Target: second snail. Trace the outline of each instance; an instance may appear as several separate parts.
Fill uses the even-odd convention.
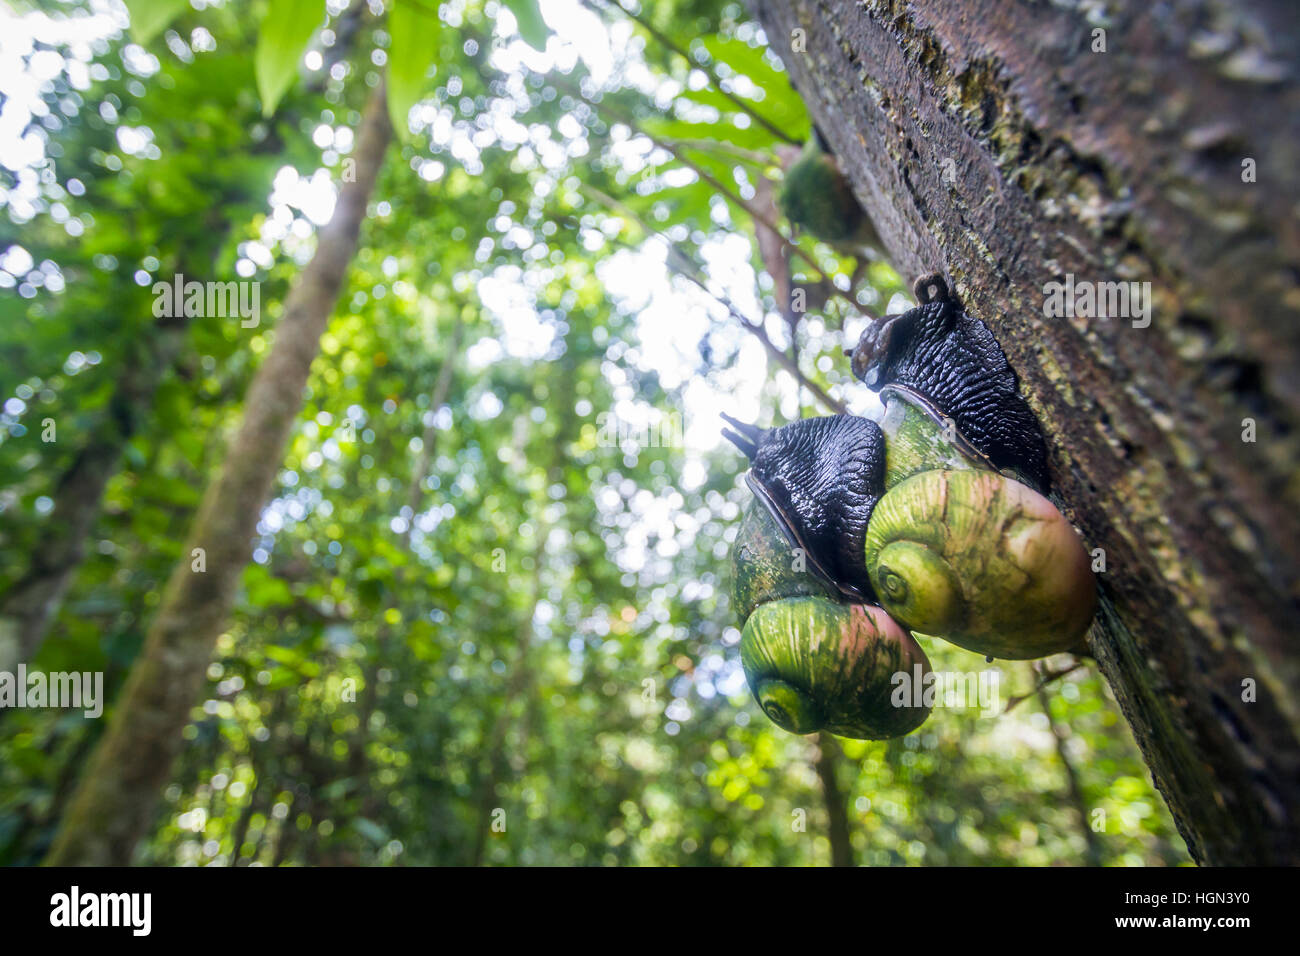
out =
[[[987,326],[966,312],[939,275],[916,280],[917,307],[871,324],[850,354],[854,375],[879,394],[885,409],[879,421],[845,414],[804,420],[767,430],[728,418],[727,436],[751,460],[746,480],[754,495],[732,548],[733,602],[742,626],[741,659],[751,691],[768,717],[785,730],[801,734],[824,730],[851,738],[880,739],[904,735],[924,723],[929,710],[891,705],[891,678],[930,665],[913,634],[941,639],[993,658],[1023,660],[1081,647],[1095,611],[1096,594],[1086,550],[1072,526],[1048,499],[1047,449],[1033,414],[1017,390],[1015,376]]]

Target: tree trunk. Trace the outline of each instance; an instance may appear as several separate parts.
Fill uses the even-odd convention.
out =
[[[120,425],[107,415],[97,434],[76,456],[57,484],[50,533],[32,555],[29,568],[0,599],[0,670],[13,671],[19,662],[33,661],[72,581],[86,554],[86,539],[100,513],[103,493],[115,471],[133,425]],[[124,371],[124,378],[151,373],[159,366],[143,362]]]
[[[316,251],[287,299],[270,354],[256,372],[246,397],[244,417],[219,476],[207,489],[181,560],[172,574],[109,727],[91,759],[46,862],[56,865],[121,865],[129,863],[136,843],[148,832],[161,788],[182,742],[182,730],[199,695],[215,641],[226,623],[240,577],[250,557],[250,543],[302,404],[303,389],[356,247],[360,227],[391,133],[382,86],[375,90],[362,118],[356,150],[355,180],[342,184],[332,220],[319,231]],[[192,571],[191,551],[204,548],[206,571]]]
[[[970,310],[994,330],[1048,436],[1056,500],[1081,530],[1090,549],[1103,549],[1102,608],[1089,640],[1195,860],[1208,864],[1300,863],[1300,727],[1296,697],[1300,666],[1294,635],[1300,582],[1300,483],[1293,479],[1300,435],[1300,233],[1292,204],[1300,191],[1300,117],[1296,71],[1300,47],[1293,3],[1269,0],[1214,6],[1194,0],[1105,6],[974,0],[925,5],[896,0],[754,0],[759,17],[898,267],[908,279],[932,269],[948,274]],[[1077,282],[1149,281],[1153,299],[1149,328],[1124,318],[1046,318],[1047,284],[1069,276]]]
[[[840,788],[837,771],[839,749],[834,737],[826,733],[819,733],[816,738],[814,767],[821,784],[828,820],[828,837],[831,849],[831,866],[836,867],[852,867],[854,863],[847,809],[844,795]]]
[[[1077,815],[1080,832],[1084,838],[1086,850],[1085,862],[1091,866],[1100,866],[1103,861],[1103,848],[1100,836],[1092,827],[1087,800],[1077,771],[1068,751],[1066,733],[1052,717],[1050,705],[1050,696],[1045,686],[1041,683],[1036,684],[1035,692],[1039,705],[1053,735],[1055,748],[1066,778],[1067,786],[1066,797]],[[1042,678],[1036,668],[1031,676],[1037,682]]]
[[[30,558],[30,566],[0,598],[0,670],[13,670],[19,661],[31,662],[38,652],[86,555],[86,542],[102,512],[104,491],[118,470],[123,451],[148,415],[155,393],[184,346],[190,319],[184,317],[161,319],[125,361],[108,408],[89,439],[60,478],[53,495],[54,504],[46,536]]]
[[[362,693],[358,703],[358,725],[349,747],[347,774],[358,789],[368,794],[362,806],[362,816],[371,817],[378,812],[379,793],[370,784],[370,763],[368,749],[371,738],[371,720],[378,707],[379,670],[391,656],[388,647],[394,628],[386,623],[381,623],[363,668]],[[432,419],[423,431],[421,451],[414,468],[407,492],[408,524],[400,539],[403,550],[411,554],[413,533],[417,517],[423,510],[424,486],[432,471],[440,435]],[[458,316],[431,395],[429,414],[434,417],[448,399],[464,333],[464,316]],[[411,563],[397,567],[394,591],[379,619],[383,622],[389,609],[399,609],[400,598],[411,574]]]
[[[508,769],[508,738],[514,719],[514,706],[519,702],[525,711],[533,691],[533,664],[530,657],[535,635],[533,621],[541,589],[539,581],[546,555],[545,542],[549,534],[544,524],[537,536],[538,545],[533,553],[535,572],[531,575],[529,598],[517,629],[517,647],[514,668],[506,685],[502,700],[483,742],[486,754],[483,760],[477,799],[479,818],[471,851],[469,865],[475,867],[483,866],[487,851],[487,842],[492,831],[494,811],[500,810],[498,788]],[[507,831],[511,821],[507,817],[505,823]],[[556,473],[553,469],[550,474],[553,479]]]

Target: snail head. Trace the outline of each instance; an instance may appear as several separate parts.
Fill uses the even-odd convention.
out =
[[[846,595],[861,600],[872,594],[862,552],[870,513],[883,490],[885,455],[884,437],[878,425],[869,419],[848,415],[803,419],[778,428],[764,429],[723,416],[731,427],[723,432],[752,461],[747,483],[781,525],[793,547],[802,549],[810,567]]]
[[[1049,482],[1046,460],[1046,447],[1033,412],[1018,392],[1016,378],[995,338],[984,323],[968,314],[940,275],[933,274],[920,277],[913,286],[919,305],[903,314],[887,316],[871,324],[862,334],[855,348],[849,351],[853,374],[872,390],[893,389],[926,406],[937,417],[952,420],[964,439],[985,455],[997,468],[1011,468],[1044,490]]]
[[[862,334],[856,347],[845,351],[852,359],[852,373],[869,387],[877,390],[889,384],[922,384],[925,377],[917,372],[940,366],[956,344],[954,334],[961,306],[950,296],[945,280],[936,274],[919,278],[913,287],[920,306],[903,313],[886,316],[868,326]]]

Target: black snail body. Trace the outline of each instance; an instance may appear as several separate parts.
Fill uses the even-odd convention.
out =
[[[983,322],[969,315],[955,297],[951,296],[944,278],[933,275],[920,278],[914,287],[920,306],[896,316],[888,316],[868,327],[851,353],[853,374],[876,392],[888,387],[906,393],[933,410],[937,418],[951,418],[958,433],[998,469],[1011,469],[1043,492],[1049,487],[1045,442],[1031,409],[1018,392],[1016,379],[999,345]]]
[[[923,711],[890,714],[885,670],[929,665],[908,632],[937,637],[989,656],[1025,660],[1080,646],[1095,609],[1095,591],[1084,546],[1064,516],[1039,492],[1048,486],[1045,443],[999,347],[983,323],[967,314],[937,275],[917,280],[918,308],[874,325],[852,351],[854,373],[881,394],[886,409],[879,422],[851,415],[806,419],[770,430],[729,420],[728,436],[752,460],[747,480],[756,497],[732,551],[736,600],[743,626],[741,656],[751,688],[770,718],[797,734],[819,730],[870,738],[908,733],[926,719]]]
[[[776,429],[761,429],[724,416],[734,430],[723,433],[750,457],[752,465],[746,480],[753,491],[782,521],[796,548],[802,549],[814,570],[847,595],[858,599],[871,598],[863,548],[869,517],[884,489],[885,445],[880,426],[868,419],[846,414],[803,420]]]

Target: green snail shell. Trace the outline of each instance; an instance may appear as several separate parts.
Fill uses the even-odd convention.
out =
[[[807,561],[796,550],[767,506],[755,497],[744,514],[731,553],[733,607],[742,626],[757,606],[790,597],[813,595],[836,599],[838,592],[807,569]]]
[[[1096,597],[1088,556],[1078,535],[1051,502],[1025,485],[994,471],[941,469],[918,473],[894,486],[878,502],[870,520],[865,543],[866,561],[871,583],[884,608],[903,625],[922,634],[941,637],[957,645],[999,659],[1032,659],[1079,646],[1094,614]]]
[[[919,727],[928,716],[929,707],[894,705],[895,674],[904,673],[923,680],[930,661],[913,638],[879,607],[842,603],[815,596],[801,596],[759,605],[746,621],[741,642],[741,661],[752,693],[768,717],[785,730],[801,735],[823,730],[850,738],[877,740],[901,736]]]
[[[811,138],[796,162],[787,170],[777,197],[777,205],[791,224],[826,242],[878,246],[880,241],[869,218],[861,207],[835,157],[823,149]]]
[[[914,393],[891,386],[882,390],[881,397],[885,404],[884,411],[878,423],[885,437],[886,457],[884,482],[886,490],[916,473],[937,469],[958,470],[980,468],[995,470],[959,433],[952,422],[945,423],[936,411]]]

